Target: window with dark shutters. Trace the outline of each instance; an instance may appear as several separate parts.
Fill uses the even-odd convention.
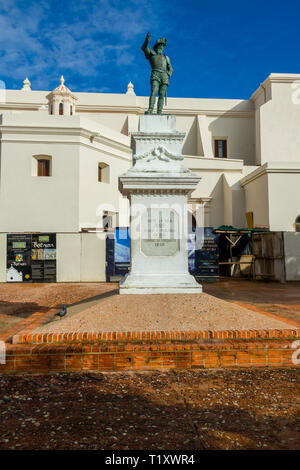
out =
[[[38,162],[38,176],[50,176],[50,161],[46,159],[39,159]]]
[[[218,158],[227,158],[227,140],[223,139],[217,139],[213,142],[215,142],[215,157]]]
[[[101,182],[102,182],[102,169],[100,165],[98,167],[98,181]]]

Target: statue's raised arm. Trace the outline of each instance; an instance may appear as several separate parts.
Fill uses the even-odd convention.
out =
[[[173,71],[169,57],[164,54],[164,49],[166,45],[167,41],[164,37],[157,40],[153,47],[153,50],[149,48],[149,44],[151,37],[149,31],[141,48],[145,54],[145,58],[149,60],[152,71],[150,80],[151,86],[151,93],[149,101],[149,107],[145,114],[152,114],[154,107],[157,93],[159,95],[157,107],[157,114],[162,114],[164,98],[166,98],[167,90],[169,83],[170,76],[172,75]]]
[[[151,37],[150,33],[148,32],[146,36],[145,40],[141,48],[144,52],[145,55],[147,59],[149,59],[151,55],[151,53],[155,53],[148,47]]]

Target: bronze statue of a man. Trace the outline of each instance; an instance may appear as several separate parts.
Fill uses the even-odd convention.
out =
[[[163,54],[167,41],[166,38],[162,38],[158,39],[153,47],[154,51],[148,47],[151,37],[149,31],[141,48],[144,51],[145,57],[149,60],[152,70],[150,81],[151,85],[151,94],[149,100],[149,107],[145,114],[152,114],[154,108],[157,92],[159,96],[157,107],[157,114],[162,114],[164,98],[166,97],[167,87],[169,84],[169,79],[173,72],[173,71],[169,57]]]

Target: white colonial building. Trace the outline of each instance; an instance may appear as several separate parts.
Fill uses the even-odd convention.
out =
[[[50,270],[44,280],[50,279],[54,268],[56,281],[105,281],[106,246],[105,237],[98,237],[103,225],[103,207],[106,211],[104,225],[128,226],[128,203],[122,197],[118,189],[118,177],[132,165],[132,147],[131,134],[137,131],[139,118],[148,107],[148,98],[136,96],[131,82],[125,94],[91,93],[71,92],[65,85],[62,76],[60,85],[52,92],[31,90],[31,83],[26,79],[21,90],[6,90],[0,105],[0,282],[10,281],[11,264],[7,261],[11,255],[19,265],[26,264],[26,241],[29,235],[33,236],[30,256],[35,262],[35,277],[25,270],[23,280],[39,279],[39,269]],[[236,228],[255,228],[284,233],[287,280],[300,279],[300,160],[300,74],[271,74],[248,100],[169,98],[164,113],[176,116],[177,130],[186,134],[183,145],[184,164],[194,172],[201,174],[201,180],[191,197],[191,203],[204,205],[204,227],[232,226]],[[56,248],[56,266],[51,265],[55,256],[49,252]],[[55,243],[51,243],[47,234],[56,234]],[[41,258],[49,262],[49,268],[41,264]],[[43,257],[38,250],[46,250],[48,254]]]

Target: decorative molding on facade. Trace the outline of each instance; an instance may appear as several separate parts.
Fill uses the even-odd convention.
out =
[[[268,174],[275,173],[282,174],[286,174],[290,173],[292,174],[296,174],[300,173],[300,163],[296,162],[270,162],[264,164],[240,180],[240,185],[243,187],[256,179]]]
[[[225,110],[194,110],[192,109],[188,110],[184,110],[175,108],[166,108],[167,114],[174,114],[180,116],[189,116],[194,115],[192,116],[204,115],[210,117],[217,117],[224,116],[222,117],[241,118],[253,118],[254,116],[255,110],[244,111],[240,111],[231,109]]]
[[[241,111],[230,108],[223,110],[214,109],[188,108],[183,109],[181,108],[171,108],[170,105],[165,108],[165,112],[169,114],[173,114],[179,116],[190,116],[205,115],[211,117],[217,117],[222,116],[226,117],[247,118],[253,118],[255,111],[254,109],[245,110]],[[133,113],[139,115],[143,115],[147,109],[147,105],[143,106],[135,105],[129,106],[115,105],[117,106],[107,105],[90,105],[78,104],[76,108],[78,112],[111,112],[124,113],[128,114]]]
[[[38,111],[40,107],[41,106],[46,104],[48,103],[41,102],[36,104],[28,103],[8,103],[2,104],[1,102],[0,111],[0,112],[3,110],[9,110],[28,111]]]
[[[225,110],[186,109],[172,108],[167,108],[166,110],[170,114],[174,114],[178,116],[192,116],[203,115],[211,117],[217,117],[222,116],[230,118],[253,118],[255,112],[254,110],[244,111],[235,111],[231,109]],[[76,104],[76,111],[82,113],[122,113],[126,114],[143,115],[147,108],[133,105],[134,106],[92,105]],[[38,111],[39,107],[47,102],[41,101],[38,103],[29,103],[6,102],[5,104],[1,104],[1,109],[27,110]],[[75,96],[77,95],[71,93]]]
[[[60,143],[65,142],[58,137],[70,136],[83,137],[90,141],[90,136],[94,134],[94,139],[93,143],[103,144],[121,151],[132,154],[129,137],[128,140],[128,144],[118,142],[112,138],[103,135],[99,133],[95,136],[95,133],[84,127],[80,126],[80,120],[78,127],[72,126],[68,127],[59,125],[55,126],[35,126],[13,125],[7,125],[5,124],[1,125],[1,141],[6,142],[10,141],[13,142],[17,141],[20,142],[22,141],[27,142],[31,141],[36,142],[40,142],[37,138],[37,136],[53,136],[57,139],[45,142],[49,143],[58,142]],[[32,135],[36,137],[30,140],[19,138],[23,135]],[[14,135],[14,139],[6,139],[7,135]],[[71,140],[64,140],[67,144],[71,143]],[[79,140],[72,142],[77,144]],[[51,119],[48,115],[46,119]],[[90,148],[95,148],[92,144]]]
[[[216,171],[237,172],[242,173],[243,171],[244,161],[241,159],[232,159],[224,158],[224,159],[212,157],[212,158],[200,156],[196,156],[184,155],[185,160],[188,167],[191,171],[197,172],[202,171]],[[190,159],[192,160],[190,163]]]
[[[213,198],[211,197],[201,197],[197,198],[190,198],[188,199],[188,203],[195,204],[205,204],[209,205],[211,202]]]
[[[173,114],[179,116],[200,116],[202,115],[210,117],[217,117],[222,116],[230,118],[254,118],[255,109],[243,110],[235,110],[234,108],[230,108],[222,110],[218,109],[197,108],[171,108],[170,104],[166,108],[166,112],[169,114]],[[82,113],[117,113],[132,114],[140,116],[144,115],[148,105],[142,106],[136,104],[128,105],[129,104],[124,105],[120,104],[121,100],[118,105],[92,105],[80,104],[76,100],[76,111]],[[32,110],[34,111],[39,109],[39,107],[48,102],[40,100],[38,103],[34,102],[21,103],[14,101],[9,101],[7,100],[5,104],[1,105],[0,109]],[[80,100],[80,94],[72,93],[73,96]],[[50,94],[45,91],[45,98]],[[120,96],[134,96],[125,94]],[[252,102],[249,103],[253,106]],[[37,93],[36,91],[31,93]],[[169,98],[170,103],[171,98]]]

